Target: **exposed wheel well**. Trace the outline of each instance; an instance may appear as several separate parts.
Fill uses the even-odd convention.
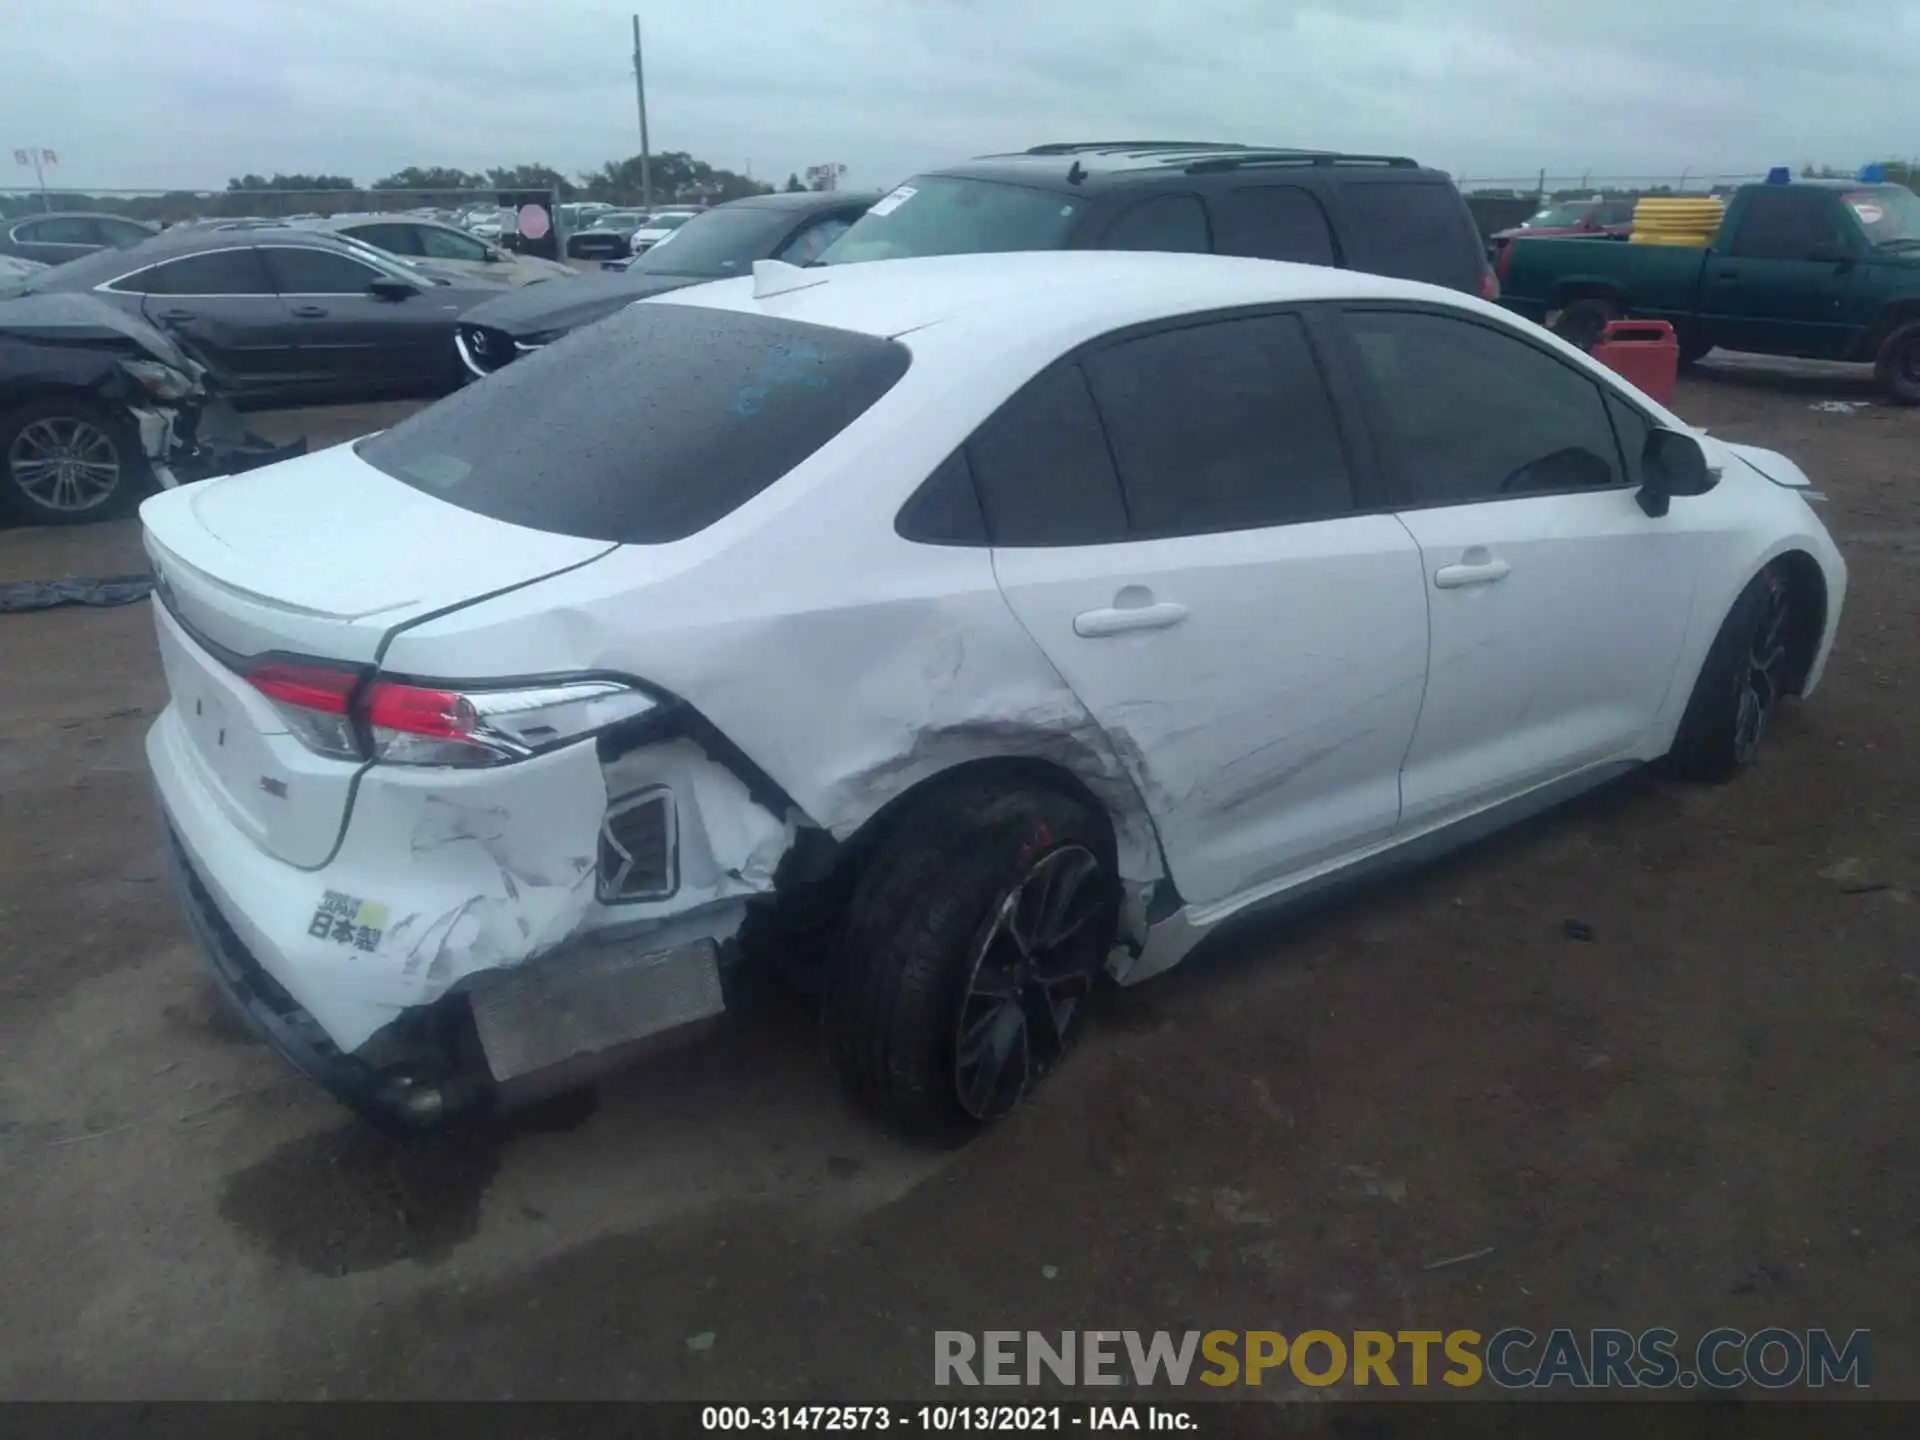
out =
[[[1855,354],[1858,359],[1868,362],[1874,361],[1888,336],[1903,325],[1920,319],[1920,299],[1900,301],[1888,306],[1858,344]]]
[[[844,840],[836,843],[823,831],[805,831],[783,859],[774,877],[774,902],[753,917],[751,947],[770,942],[784,951],[781,962],[787,971],[804,970],[824,958],[824,949],[868,862],[904,817],[936,793],[958,787],[988,784],[1045,789],[1075,799],[1097,816],[1105,830],[1110,854],[1119,841],[1113,815],[1088,786],[1069,769],[1043,758],[1020,756],[991,756],[959,763],[922,780],[888,801]]]
[[[1828,598],[1825,577],[1818,563],[1807,552],[1795,550],[1779,555],[1771,564],[1785,575],[1792,595],[1786,691],[1796,694],[1802,689],[1826,627]]]

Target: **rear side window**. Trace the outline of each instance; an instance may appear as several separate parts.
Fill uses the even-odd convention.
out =
[[[909,367],[909,352],[897,342],[838,329],[700,307],[643,302],[529,356],[357,445],[359,456],[393,477],[475,513],[529,528],[590,539],[637,544],[667,543],[698,533],[770,486],[850,425],[897,382]]]
[[[1251,529],[1338,516],[1352,509],[1352,487],[1334,412],[1300,318],[1274,315],[1197,325],[1124,342],[1087,359],[1087,372],[1111,441],[1135,538],[1147,538]]]
[[[256,249],[240,247],[207,252],[170,261],[116,282],[112,288],[129,293],[178,296],[233,296],[272,295],[273,289]]]
[[[1462,198],[1450,183],[1439,181],[1389,180],[1355,180],[1343,186],[1342,197],[1355,228],[1349,239],[1349,264],[1371,273],[1436,284],[1475,294],[1484,273],[1484,254]]]
[[[1192,195],[1163,195],[1139,202],[1122,213],[1106,231],[1099,242],[1100,249],[1189,253],[1207,253],[1211,248],[1206,214],[1198,198]]]
[[[1211,198],[1216,251],[1223,254],[1334,266],[1339,262],[1334,240],[1323,206],[1311,191],[1295,185],[1270,185],[1236,189]]]
[[[1106,543],[1127,538],[1127,516],[1100,419],[1080,367],[1071,364],[1055,367],[1028,384],[981,426],[965,447],[993,544],[1001,546],[1068,546]]]

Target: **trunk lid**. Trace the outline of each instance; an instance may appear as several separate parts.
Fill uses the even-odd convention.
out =
[[[171,491],[148,500],[140,509],[148,547],[166,603],[195,633],[242,657],[276,650],[355,663],[370,663],[390,630],[410,619],[518,586],[593,560],[615,547],[610,543],[537,531],[481,516],[386,475],[342,445],[289,461]]]
[[[383,474],[341,445],[314,455],[163,493],[142,505],[146,545],[154,567],[160,649],[171,697],[165,754],[211,795],[238,830],[278,858],[307,868],[324,864],[334,848],[362,761],[319,754],[295,735],[284,714],[244,677],[248,662],[269,652],[370,668],[394,627],[591,562],[616,546],[534,531],[467,512]]]

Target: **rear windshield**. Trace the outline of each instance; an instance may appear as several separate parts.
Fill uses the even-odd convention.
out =
[[[897,382],[909,366],[908,350],[897,342],[833,328],[700,307],[645,301],[566,337],[357,444],[359,457],[398,480],[476,513],[537,530],[617,543],[666,543],[697,533],[774,483],[847,427]]]
[[[743,205],[721,207],[695,218],[672,235],[671,245],[662,243],[647,251],[631,268],[634,273],[659,273],[718,278],[744,273],[754,259],[764,257],[798,220],[793,210]]]
[[[922,176],[913,178],[886,195],[823,252],[816,264],[835,264],[936,255],[1060,249],[1082,203],[1057,192],[992,181],[942,176]]]
[[[1464,201],[1452,184],[1444,180],[1407,180],[1367,179],[1341,186],[1340,194],[1354,222],[1347,260],[1353,267],[1376,274],[1431,283],[1476,293],[1485,269],[1484,252]]]

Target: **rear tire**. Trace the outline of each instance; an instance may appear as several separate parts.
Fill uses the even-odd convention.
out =
[[[128,420],[86,397],[60,395],[31,401],[0,415],[0,510],[20,522],[50,525],[82,524],[114,517],[128,509],[145,485],[148,470],[136,428]]]
[[[1920,321],[1912,321],[1896,328],[1881,345],[1876,360],[1876,382],[1891,402],[1902,405],[1920,405]]]
[[[1585,352],[1590,352],[1599,341],[1608,323],[1620,318],[1620,308],[1615,302],[1598,296],[1573,301],[1559,312],[1552,328],[1556,335]]]
[[[956,1144],[1024,1102],[1072,1045],[1118,926],[1118,893],[1111,832],[1104,817],[1077,799],[1042,788],[981,784],[936,793],[903,816],[869,863],[855,890],[828,966],[822,1019],[831,1057],[850,1093],[894,1128],[917,1137]]]
[[[1791,582],[1778,566],[1768,566],[1740,593],[1709,650],[1668,759],[1676,775],[1712,784],[1728,782],[1751,765],[1767,726],[1783,694],[1793,634],[1796,600]]]

